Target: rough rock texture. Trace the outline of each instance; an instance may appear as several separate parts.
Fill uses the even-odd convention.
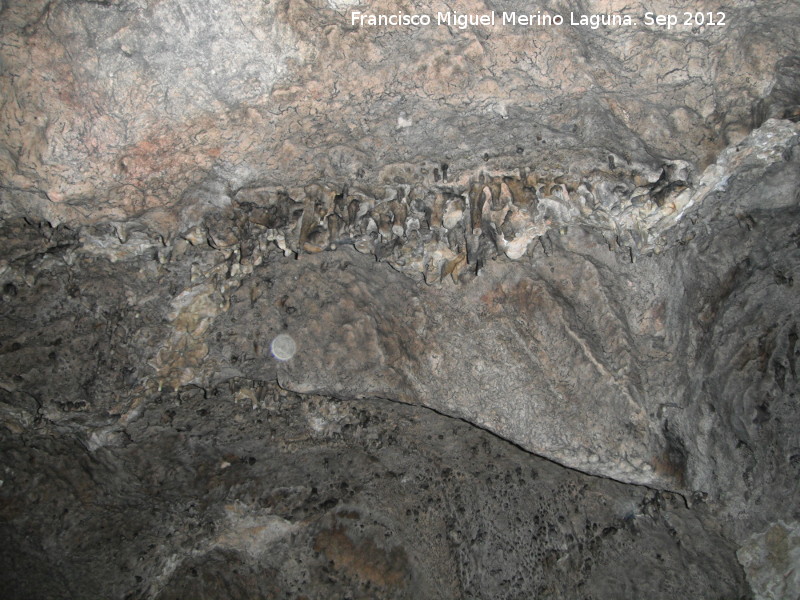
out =
[[[156,0],[60,1],[3,2],[3,185],[6,211],[30,210],[54,223],[136,218],[166,232],[179,233],[199,210],[197,188],[214,183],[230,191],[260,183],[297,188],[320,182],[335,187],[467,180],[483,169],[508,174],[522,167],[571,181],[595,175],[613,195],[617,187],[651,185],[672,161],[686,161],[702,170],[727,144],[739,142],[757,118],[780,117],[797,106],[796,62],[799,7],[791,0],[759,4],[746,0],[726,3],[726,25],[695,28],[646,26],[593,29],[586,27],[432,27],[372,29],[350,25],[348,2],[205,0],[166,2]],[[547,14],[627,13],[641,21],[645,12],[720,11],[719,3],[709,1],[636,3],[600,1],[543,2],[536,7]],[[450,11],[446,2],[398,4],[380,0],[361,8],[373,13]],[[460,2],[457,13],[500,11],[529,13],[529,2]]]
[[[632,26],[490,26],[364,27],[352,25],[351,11],[423,13],[451,10],[443,3],[137,0],[21,2],[0,3],[0,293],[0,429],[5,459],[0,484],[4,597],[557,597],[797,597],[800,462],[797,279],[800,259],[800,12],[797,2],[582,2],[543,2],[542,14],[625,13],[639,20]],[[725,26],[644,26],[645,10],[680,13],[684,10],[725,11]],[[531,11],[525,2],[466,2],[457,12]],[[291,336],[293,351],[270,347],[277,335]]]
[[[338,401],[289,393],[267,384],[240,380],[206,393],[196,387],[154,396],[135,422],[101,446],[68,438],[45,426],[26,436],[22,451],[19,438],[5,429],[1,444],[14,466],[1,487],[5,537],[20,544],[2,549],[3,598],[332,598],[512,598],[527,597],[580,598],[661,597],[738,598],[748,590],[729,543],[705,511],[689,511],[679,497],[578,474],[532,456],[467,424],[420,409],[369,401]]]

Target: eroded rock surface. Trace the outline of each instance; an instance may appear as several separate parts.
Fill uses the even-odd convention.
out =
[[[741,0],[721,5],[712,1],[627,3],[608,0],[544,2],[536,7],[543,14],[624,13],[636,18],[640,26],[593,29],[586,27],[431,27],[374,29],[352,26],[353,3],[282,1],[266,2],[203,0],[172,2],[132,0],[37,2],[5,2],[2,9],[3,61],[3,181],[5,210],[28,210],[55,223],[137,218],[170,231],[186,226],[197,203],[196,188],[215,181],[233,191],[256,183],[298,188],[317,183],[341,186],[415,183],[418,178],[460,180],[485,167],[505,173],[532,166],[569,184],[593,173],[608,173],[608,188],[653,184],[663,168],[684,160],[702,171],[727,144],[738,143],[756,122],[793,115],[797,104],[796,72],[798,5],[790,0],[771,2],[768,7]],[[683,11],[726,11],[725,26],[665,28],[643,25],[644,12],[662,13]],[[441,1],[402,6],[382,0],[369,3],[366,13],[443,13],[454,9]],[[531,12],[527,2],[459,3],[457,13]],[[638,177],[619,182],[614,170]]]
[[[534,597],[775,597],[796,595],[800,413],[797,409],[800,236],[800,7],[794,2],[682,3],[546,2],[541,13],[726,11],[725,27],[464,27],[371,28],[353,25],[351,12],[448,11],[443,3],[253,2],[115,0],[2,3],[0,174],[0,421],[7,460],[1,480],[5,597],[218,597],[223,583],[230,597]],[[511,1],[459,3],[459,12],[530,11]],[[633,559],[650,561],[635,574],[622,567]]]
[[[192,388],[151,396],[137,420],[99,445],[65,436],[45,425],[23,439],[4,428],[1,445],[13,468],[5,471],[1,496],[5,544],[0,555],[4,575],[0,589],[6,598],[124,597],[169,598],[331,598],[509,598],[541,596],[560,598],[676,597],[738,597],[748,590],[731,542],[724,539],[705,509],[689,511],[678,496],[582,475],[532,456],[472,426],[417,408],[374,401],[337,401],[315,396],[300,396],[260,382],[239,380],[216,389]]]

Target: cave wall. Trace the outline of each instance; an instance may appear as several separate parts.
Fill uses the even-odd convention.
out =
[[[656,3],[644,8],[613,1],[543,3],[544,14],[629,13],[725,10],[726,26],[464,27],[374,28],[352,24],[352,11],[433,13],[451,9],[439,3],[105,1],[8,2],[0,6],[3,69],[0,144],[0,320],[0,416],[7,459],[1,487],[5,597],[170,597],[327,596],[382,597],[790,597],[798,588],[800,430],[797,406],[798,310],[795,282],[800,262],[800,8],[795,2]],[[467,2],[458,12],[529,11],[519,2]],[[294,350],[277,360],[273,340],[290,335]],[[635,574],[622,567],[645,555],[650,562]]]

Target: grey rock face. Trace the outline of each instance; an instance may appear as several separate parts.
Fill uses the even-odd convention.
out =
[[[81,2],[4,2],[3,7],[3,94],[2,171],[5,210],[30,212],[53,223],[140,219],[170,232],[197,200],[192,190],[208,180],[221,181],[231,189],[263,184],[302,188],[310,184],[398,183],[416,173],[455,179],[483,167],[508,172],[535,164],[537,171],[570,180],[618,168],[645,181],[665,165],[680,159],[703,170],[726,145],[740,142],[755,122],[792,115],[798,99],[792,59],[800,53],[796,33],[800,9],[790,0],[771,2],[768,7],[747,1],[676,3],[657,1],[645,7],[611,2],[545,2],[536,6],[545,15],[623,12],[639,23],[629,27],[470,27],[373,28],[353,26],[351,14],[359,5],[289,0],[257,4],[236,0]],[[682,11],[726,12],[725,26],[667,28],[645,24],[644,12],[675,13]],[[458,6],[461,13],[510,12],[528,14],[528,3],[471,1]],[[412,10],[433,15],[452,10],[447,4],[429,1]],[[393,2],[370,2],[373,13],[396,13]]]
[[[447,26],[369,28],[353,22],[354,11],[397,12],[393,3],[114,0],[35,2],[0,3],[0,293],[0,433],[6,457],[0,483],[4,597],[387,597],[641,597],[796,597],[799,445],[797,280],[800,261],[800,9],[796,2],[665,3],[545,2],[540,14],[626,13],[638,20],[631,26]],[[727,23],[669,27],[644,23],[643,12],[724,11]],[[526,2],[460,2],[461,13],[530,12]],[[432,14],[452,8],[433,1],[401,9]]]
[[[3,453],[11,459],[2,488],[4,544],[2,589],[4,598],[122,597],[173,598],[277,598],[298,597],[410,598],[623,597],[740,597],[747,589],[731,543],[723,538],[705,510],[689,511],[676,496],[582,475],[532,456],[472,426],[417,408],[374,401],[339,401],[289,393],[273,385],[243,380],[206,393],[197,388],[151,397],[136,420],[104,444],[86,446],[45,426],[22,436],[3,430]]]

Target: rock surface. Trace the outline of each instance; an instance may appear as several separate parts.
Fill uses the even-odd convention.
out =
[[[0,484],[4,597],[409,597],[745,597],[797,597],[800,448],[797,279],[800,257],[800,12],[797,2],[654,2],[647,6],[611,1],[541,3],[540,14],[628,14],[638,20],[634,26],[472,26],[372,27],[353,22],[353,14],[424,13],[453,10],[443,3],[137,0],[7,2],[0,4],[0,122],[0,426],[5,462]],[[726,24],[668,28],[642,23],[646,12],[725,11]],[[529,13],[527,2],[459,2],[458,13]]]
[[[157,395],[125,430],[98,443],[67,437],[44,425],[21,441],[6,429],[0,443],[14,466],[1,487],[4,537],[18,543],[0,552],[4,576],[0,589],[4,598],[127,597],[166,598],[500,598],[739,597],[748,591],[731,542],[724,539],[706,510],[689,511],[679,497],[579,474],[530,455],[472,426],[422,409],[373,401],[338,401],[290,393],[269,384],[242,380],[204,393],[199,387]]]

